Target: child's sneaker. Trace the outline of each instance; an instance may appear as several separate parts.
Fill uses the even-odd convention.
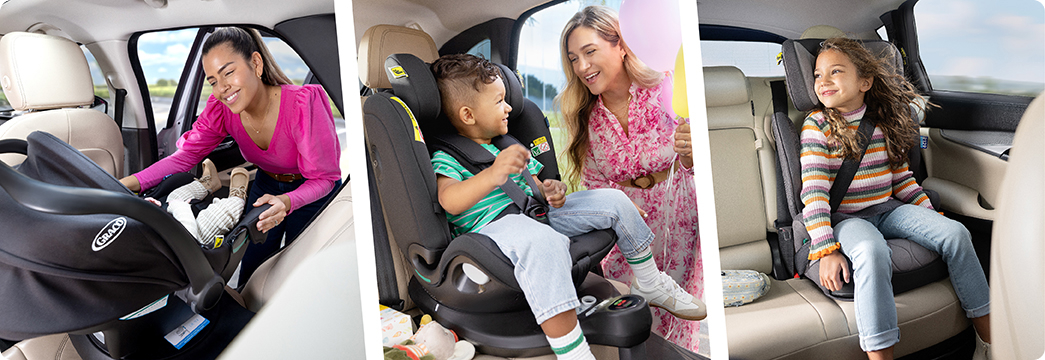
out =
[[[678,285],[670,276],[663,272],[660,272],[656,285],[648,287],[639,287],[637,281],[633,281],[630,288],[632,294],[639,295],[646,299],[651,306],[655,306],[666,310],[674,316],[682,319],[698,321],[704,319],[707,314],[707,309],[704,303],[687,292]]]

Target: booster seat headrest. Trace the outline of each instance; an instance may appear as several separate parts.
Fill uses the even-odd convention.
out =
[[[819,102],[815,92],[813,73],[817,54],[821,48],[821,44],[825,39],[802,39],[798,40],[786,40],[782,46],[783,60],[788,93],[797,109],[801,111],[808,111],[814,108]],[[892,69],[902,76],[903,73],[903,60],[901,54],[893,44],[883,40],[857,40],[874,55],[880,58],[885,58]]]
[[[441,113],[441,96],[435,79],[428,64],[412,54],[392,54],[385,60],[385,72],[392,86],[394,94],[405,103],[413,115],[423,134],[441,131],[449,131],[444,128],[450,125],[438,120]]]

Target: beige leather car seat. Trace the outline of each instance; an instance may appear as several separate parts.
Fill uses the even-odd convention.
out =
[[[1045,146],[1041,140],[1045,132],[1045,92],[1032,102],[1024,114],[1015,133],[1006,170],[1001,186],[996,220],[994,221],[990,262],[992,354],[994,359],[1039,359],[1045,351],[1045,241]]]
[[[80,47],[72,41],[54,36],[21,32],[11,32],[0,38],[0,86],[14,109],[25,113],[0,125],[0,139],[16,138],[25,139],[32,131],[45,131],[70,144],[115,177],[123,177],[124,148],[120,129],[112,118],[101,112],[83,107],[90,106],[94,99],[93,85],[88,64]],[[0,160],[10,165],[21,163],[25,159],[22,155],[6,154],[0,156]]]
[[[772,269],[772,258],[767,231],[771,231],[775,213],[776,155],[765,129],[765,115],[760,111],[772,102],[764,78],[748,79],[739,69],[732,67],[709,67],[704,69],[705,88],[721,261],[724,269],[748,269],[769,273]],[[772,280],[770,292],[753,303],[725,309],[729,351],[732,358],[755,359],[867,359],[859,347],[853,303],[830,299],[809,279]],[[895,348],[896,356],[906,355],[954,336],[969,326],[948,279],[897,295],[898,321],[903,336]]]

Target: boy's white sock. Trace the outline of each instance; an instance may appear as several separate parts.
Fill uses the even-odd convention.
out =
[[[595,359],[585,338],[578,323],[574,326],[574,329],[562,337],[554,338],[546,336],[556,356],[557,360],[595,360]]]
[[[638,252],[634,258],[630,257],[625,257],[633,272],[640,287],[647,288],[656,284],[658,277],[660,273],[655,262],[653,260],[653,254],[649,247]]]

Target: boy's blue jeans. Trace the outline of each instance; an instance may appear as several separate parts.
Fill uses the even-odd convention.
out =
[[[621,191],[614,189],[596,189],[571,193],[565,197],[565,205],[560,208],[549,208],[550,227],[521,214],[507,215],[476,231],[491,238],[514,265],[514,273],[539,325],[556,314],[575,308],[580,305],[570,274],[572,262],[569,252],[569,237],[601,229],[613,229],[617,235],[617,246],[626,257],[633,257],[638,251],[646,249],[655,237],[629,198]]]
[[[896,307],[891,282],[891,251],[886,244],[885,238],[905,238],[940,254],[947,265],[952,284],[967,317],[974,318],[989,314],[989,286],[972,244],[970,233],[962,224],[921,206],[907,204],[885,213],[867,219],[851,218],[838,223],[834,228],[835,237],[841,244],[842,251],[853,263],[852,279],[855,283],[854,304],[861,349],[865,351],[881,350],[893,345],[899,341]]]

